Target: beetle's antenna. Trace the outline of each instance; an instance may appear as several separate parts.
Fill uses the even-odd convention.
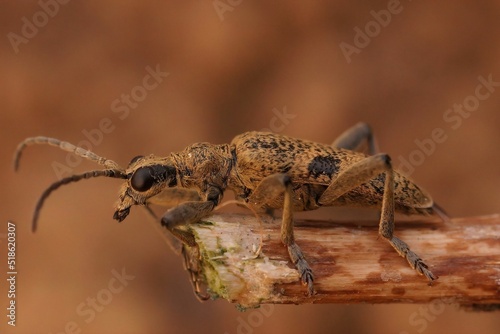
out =
[[[90,151],[74,145],[68,142],[59,140],[58,139],[42,136],[32,137],[26,139],[19,144],[15,152],[14,159],[14,170],[18,171],[20,158],[22,153],[23,149],[27,146],[35,144],[46,144],[52,146],[57,147],[63,150],[73,153],[78,156],[82,157],[95,162],[108,168],[118,170],[124,170],[117,163],[111,160],[101,157],[94,153]]]
[[[32,231],[35,232],[37,227],[37,223],[40,211],[46,199],[52,192],[60,187],[60,186],[81,180],[96,177],[104,176],[113,178],[126,179],[127,175],[123,171],[115,169],[107,169],[105,170],[96,170],[90,171],[80,174],[70,176],[62,179],[54,183],[45,190],[40,197],[36,205],[33,217],[32,226]]]

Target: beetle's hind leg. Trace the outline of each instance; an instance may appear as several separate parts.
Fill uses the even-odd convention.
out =
[[[292,200],[293,196],[292,183],[289,176],[285,174],[274,174],[264,178],[253,192],[248,199],[249,203],[257,207],[264,207],[268,204],[283,196],[283,213],[281,229],[281,239],[283,243],[287,248],[291,260],[299,272],[303,284],[308,286],[308,293],[310,296],[314,294],[313,279],[314,281],[313,273],[304,256],[302,251],[295,241],[293,227],[294,222],[293,217],[293,209]]]
[[[332,144],[332,146],[338,148],[342,148],[354,151],[362,151],[363,146],[366,142],[367,146],[367,151],[369,155],[373,155],[378,152],[377,145],[370,126],[366,123],[361,122],[348,129],[339,136]]]
[[[431,281],[437,278],[419,256],[411,250],[407,244],[393,234],[394,228],[394,173],[389,156],[385,154],[378,154],[366,158],[354,164],[339,174],[337,178],[332,182],[321,196],[318,202],[322,205],[333,205],[336,199],[363,184],[368,182],[381,174],[385,174],[384,189],[382,201],[382,209],[379,227],[379,234],[386,239],[399,254],[407,260],[411,267],[421,274],[425,276]]]

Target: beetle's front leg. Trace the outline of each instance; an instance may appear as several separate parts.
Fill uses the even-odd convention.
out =
[[[314,295],[313,279],[314,280],[312,271],[305,258],[302,251],[295,241],[293,227],[293,214],[292,197],[293,199],[292,183],[289,176],[285,174],[273,174],[263,179],[248,199],[249,203],[258,207],[261,207],[276,200],[278,197],[283,195],[283,213],[281,229],[281,237],[283,244],[287,247],[290,258],[293,264],[297,267],[303,284],[308,286],[308,295]]]
[[[185,202],[167,211],[162,218],[161,221],[162,226],[166,227],[172,234],[184,243],[192,247],[196,245],[193,234],[185,230],[179,228],[179,225],[186,225],[197,222],[210,214],[216,205],[213,201],[201,201],[197,202]]]
[[[219,202],[222,196],[222,191],[216,187],[209,187],[206,193],[206,201],[192,201],[201,198],[191,190],[180,188],[174,191],[164,191],[162,197],[158,197],[158,203],[163,204],[176,202],[186,199],[192,199],[172,208],[165,213],[161,220],[161,225],[165,227],[178,239],[183,243],[181,248],[184,259],[185,269],[189,272],[195,295],[200,301],[204,301],[210,298],[210,295],[201,291],[200,282],[199,251],[193,234],[179,227],[182,225],[187,225],[192,223],[196,223],[201,219],[209,215]],[[167,195],[167,194],[171,195],[170,199]]]
[[[210,295],[207,291],[205,282],[201,273],[200,253],[198,247],[190,247],[183,245],[182,249],[182,253],[184,260],[184,267],[189,273],[194,293],[198,300],[202,302],[210,299]],[[203,285],[205,288],[205,292],[203,292],[201,286]]]

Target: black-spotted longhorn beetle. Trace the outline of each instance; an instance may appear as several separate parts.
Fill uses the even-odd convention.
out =
[[[63,185],[85,179],[101,176],[124,179],[113,218],[121,222],[127,217],[132,206],[154,204],[173,206],[161,217],[161,224],[186,245],[196,246],[194,236],[180,226],[197,223],[201,219],[208,216],[220,202],[226,190],[232,190],[238,199],[258,210],[282,209],[281,238],[288,251],[291,260],[299,272],[303,284],[307,286],[309,295],[314,295],[313,272],[295,239],[293,211],[313,210],[323,206],[350,206],[382,207],[378,233],[390,243],[399,254],[406,259],[411,267],[431,281],[438,279],[417,254],[403,241],[394,235],[394,211],[409,214],[437,214],[446,217],[428,193],[393,168],[388,154],[376,153],[376,146],[370,127],[364,123],[360,123],[345,132],[331,145],[327,145],[272,133],[258,132],[249,132],[236,136],[230,144],[215,145],[207,143],[196,143],[179,152],[163,157],[152,155],[135,157],[125,169],[115,162],[64,141],[46,137],[27,138],[17,148],[14,162],[17,170],[22,150],[30,144],[48,144],[93,161],[105,167],[101,170],[95,170],[64,178],[52,184],[41,196],[36,206],[33,219],[33,227],[35,231],[40,209],[51,192]],[[359,151],[361,147],[368,145],[368,155]]]

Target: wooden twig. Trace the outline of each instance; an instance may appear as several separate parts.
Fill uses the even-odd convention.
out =
[[[397,223],[395,234],[407,242],[414,251],[421,256],[439,278],[431,286],[424,277],[417,274],[393,249],[382,237],[378,237],[377,223],[346,223],[318,221],[297,221],[295,225],[295,237],[314,272],[316,294],[311,297],[307,296],[305,287],[300,284],[298,273],[290,262],[287,251],[280,241],[279,219],[263,223],[251,215],[225,215],[211,216],[203,223],[190,226],[196,237],[201,257],[198,264],[211,294],[246,307],[268,303],[428,303],[434,300],[477,309],[498,309],[500,304],[500,215],[454,219],[447,223],[431,219]]]

